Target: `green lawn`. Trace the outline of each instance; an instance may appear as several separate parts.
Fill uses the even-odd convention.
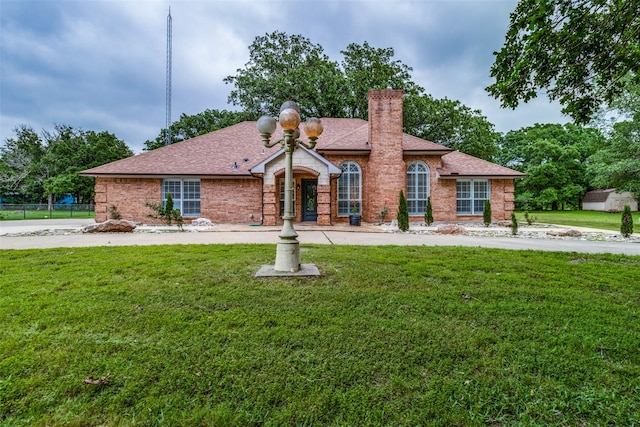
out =
[[[447,426],[528,425],[639,425],[640,417],[640,257],[465,248],[302,246],[302,262],[314,262],[324,274],[319,279],[254,278],[259,266],[274,261],[274,245],[187,245],[181,246],[114,247],[0,251],[0,426],[45,426],[354,425],[422,425]],[[104,385],[84,384],[85,379],[105,377]]]
[[[83,210],[84,211],[66,210],[54,210],[50,211],[45,209],[43,210],[0,210],[0,220],[46,219],[53,218],[61,219],[64,218],[95,218],[95,212]]]
[[[616,231],[620,231],[622,213],[613,213],[590,211],[535,211],[529,213],[530,217],[536,217],[535,223],[543,223],[592,228]],[[638,220],[640,216],[639,212],[632,212],[634,223],[634,232],[640,232],[640,223]],[[517,212],[516,215],[519,222],[526,223],[524,216],[524,212]]]

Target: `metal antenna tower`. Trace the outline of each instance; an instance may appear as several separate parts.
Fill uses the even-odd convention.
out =
[[[171,92],[172,70],[172,19],[169,6],[169,13],[167,17],[167,30],[166,75],[166,145],[171,145],[171,128],[170,130],[171,122]]]

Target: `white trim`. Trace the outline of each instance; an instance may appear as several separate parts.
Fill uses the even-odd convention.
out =
[[[296,150],[301,150],[314,158],[318,161],[327,166],[328,172],[331,175],[337,174],[338,175],[342,173],[341,169],[334,165],[321,155],[313,150],[309,150],[302,146],[298,146]],[[284,149],[280,149],[275,153],[270,156],[250,169],[250,173],[255,174],[264,174],[268,164],[277,159],[284,154]],[[294,163],[294,167],[296,166]]]

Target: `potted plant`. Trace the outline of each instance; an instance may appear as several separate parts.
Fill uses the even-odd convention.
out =
[[[358,205],[356,202],[352,202],[351,213],[349,216],[350,224],[352,226],[360,226],[361,224],[361,215],[359,212]]]

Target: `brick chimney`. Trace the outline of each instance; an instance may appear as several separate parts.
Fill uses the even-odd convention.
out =
[[[379,221],[378,213],[383,209],[385,197],[389,199],[387,205],[389,212],[387,219],[392,219],[396,217],[400,190],[406,188],[406,166],[403,159],[402,139],[403,131],[403,114],[402,110],[403,90],[370,90],[368,105],[369,141],[371,148],[367,169],[364,196],[366,202],[363,220],[369,222]]]

